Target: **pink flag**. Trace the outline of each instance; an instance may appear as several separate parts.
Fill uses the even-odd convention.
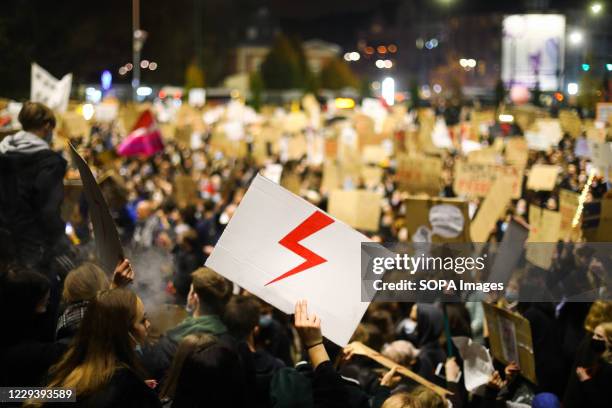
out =
[[[129,135],[121,142],[117,148],[118,154],[122,156],[132,156],[139,155],[150,156],[158,152],[163,150],[164,146],[162,141],[161,134],[151,111],[146,109],[140,116]]]

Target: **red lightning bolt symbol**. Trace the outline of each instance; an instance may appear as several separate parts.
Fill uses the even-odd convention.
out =
[[[301,245],[299,242],[329,225],[333,223],[333,219],[321,212],[316,211],[279,241],[281,245],[303,258],[304,262],[267,283],[266,286],[273,283],[328,261],[322,257]]]

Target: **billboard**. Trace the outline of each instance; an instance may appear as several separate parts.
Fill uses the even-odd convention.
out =
[[[564,58],[565,16],[556,14],[527,14],[506,16],[503,21],[502,56],[502,78],[506,86],[520,85],[533,89],[538,81],[541,91],[555,91],[561,88],[560,77],[563,70]]]

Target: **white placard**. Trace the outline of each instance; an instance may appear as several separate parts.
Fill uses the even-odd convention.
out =
[[[247,290],[286,313],[292,314],[297,300],[306,299],[310,310],[320,316],[323,335],[340,346],[346,346],[369,304],[361,301],[361,242],[371,242],[368,238],[323,212],[311,204],[264,177],[257,175],[207,261],[206,265]]]

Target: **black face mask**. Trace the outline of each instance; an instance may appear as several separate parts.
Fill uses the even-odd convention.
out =
[[[603,353],[606,349],[606,342],[603,340],[595,339],[591,339],[590,346],[591,350],[596,353],[600,354]]]

